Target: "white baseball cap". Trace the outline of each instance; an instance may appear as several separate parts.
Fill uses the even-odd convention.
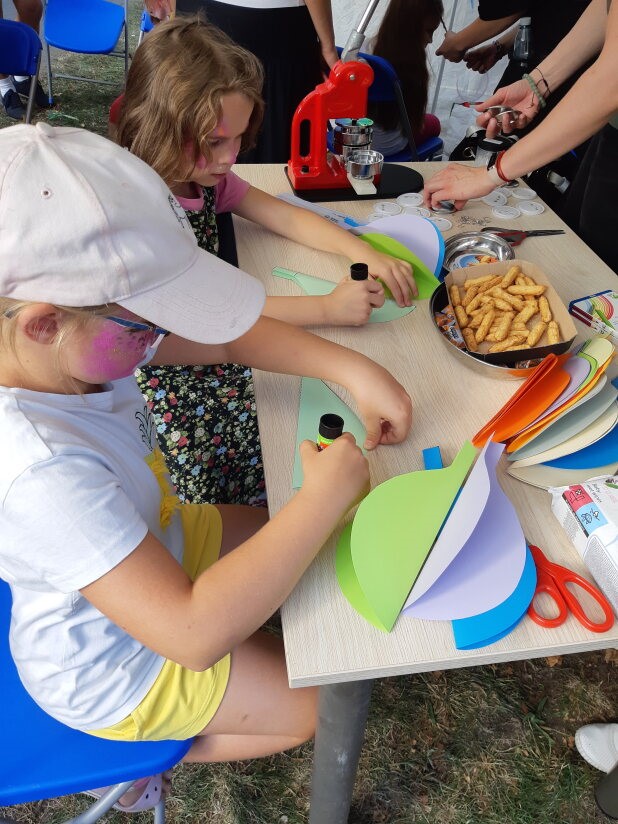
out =
[[[208,344],[223,343],[239,338],[254,325],[264,307],[264,289],[258,280],[200,249],[184,212],[162,179],[145,163],[107,139],[84,130],[37,123],[0,129],[0,296],[77,307],[117,303],[141,317],[190,340]]]

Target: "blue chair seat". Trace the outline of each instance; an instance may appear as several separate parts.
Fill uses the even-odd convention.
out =
[[[0,805],[7,806],[70,794],[97,787],[111,785],[158,773],[170,768],[180,761],[191,746],[192,741],[130,742],[112,742],[69,728],[52,718],[36,705],[22,686],[10,653],[8,639],[11,599],[9,586],[0,580],[0,694],[2,698],[3,713],[0,734]]]
[[[48,7],[45,19],[45,36],[49,45],[77,53],[105,54],[111,52],[116,46],[120,37],[125,20],[123,7],[105,0],[54,0]]]
[[[36,32],[29,26],[21,22],[7,20],[0,18],[0,72],[9,75],[32,76],[25,121],[29,124],[31,117],[39,69],[42,44]]]

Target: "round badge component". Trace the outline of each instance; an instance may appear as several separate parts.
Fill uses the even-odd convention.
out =
[[[429,209],[422,207],[405,207],[404,212],[407,214],[415,215],[427,218],[431,216]]]
[[[382,201],[374,204],[373,207],[373,211],[383,216],[400,214],[402,211],[402,207],[396,203],[388,201]]]
[[[520,186],[515,189],[513,189],[510,193],[514,198],[524,200],[531,200],[537,196],[536,192],[530,188],[522,186]]]
[[[521,216],[519,208],[508,206],[497,206],[492,209],[493,215],[498,218],[505,219],[512,219]]]
[[[522,214],[527,215],[538,215],[544,212],[545,208],[542,203],[536,201],[526,200],[518,204],[518,208]]]
[[[366,219],[368,222],[372,222],[372,221],[381,219],[385,217],[385,215],[374,212],[373,212],[368,215]]]
[[[435,213],[452,213],[455,211],[455,207],[453,201],[439,201],[437,206],[431,207],[431,211]]]
[[[445,218],[441,217],[430,217],[430,221],[442,232],[446,231],[452,228],[453,225],[451,221]]]
[[[396,198],[396,202],[403,207],[410,207],[421,206],[423,202],[423,197],[421,193],[405,193],[400,195]]]
[[[486,204],[493,207],[498,206],[504,206],[507,202],[507,197],[502,191],[496,190],[480,199]]]

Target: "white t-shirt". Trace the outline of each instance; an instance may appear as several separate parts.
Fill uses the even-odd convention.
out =
[[[104,392],[84,395],[56,395],[0,386],[0,576],[11,584],[13,604],[10,638],[11,650],[25,688],[42,708],[66,725],[84,730],[104,728],[123,719],[139,704],[155,680],[165,660],[139,643],[92,606],[78,591],[111,570],[137,547],[149,530],[181,561],[183,541],[180,519],[175,517],[164,532],[159,523],[161,492],[156,477],[146,462],[156,442],[153,420],[132,376],[109,385]]]

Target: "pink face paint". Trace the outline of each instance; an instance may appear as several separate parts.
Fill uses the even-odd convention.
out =
[[[151,345],[156,337],[155,332],[125,329],[111,321],[102,319],[98,330],[89,338],[82,350],[79,365],[82,380],[92,383],[101,383],[119,379],[131,375],[142,361],[147,347]]]

